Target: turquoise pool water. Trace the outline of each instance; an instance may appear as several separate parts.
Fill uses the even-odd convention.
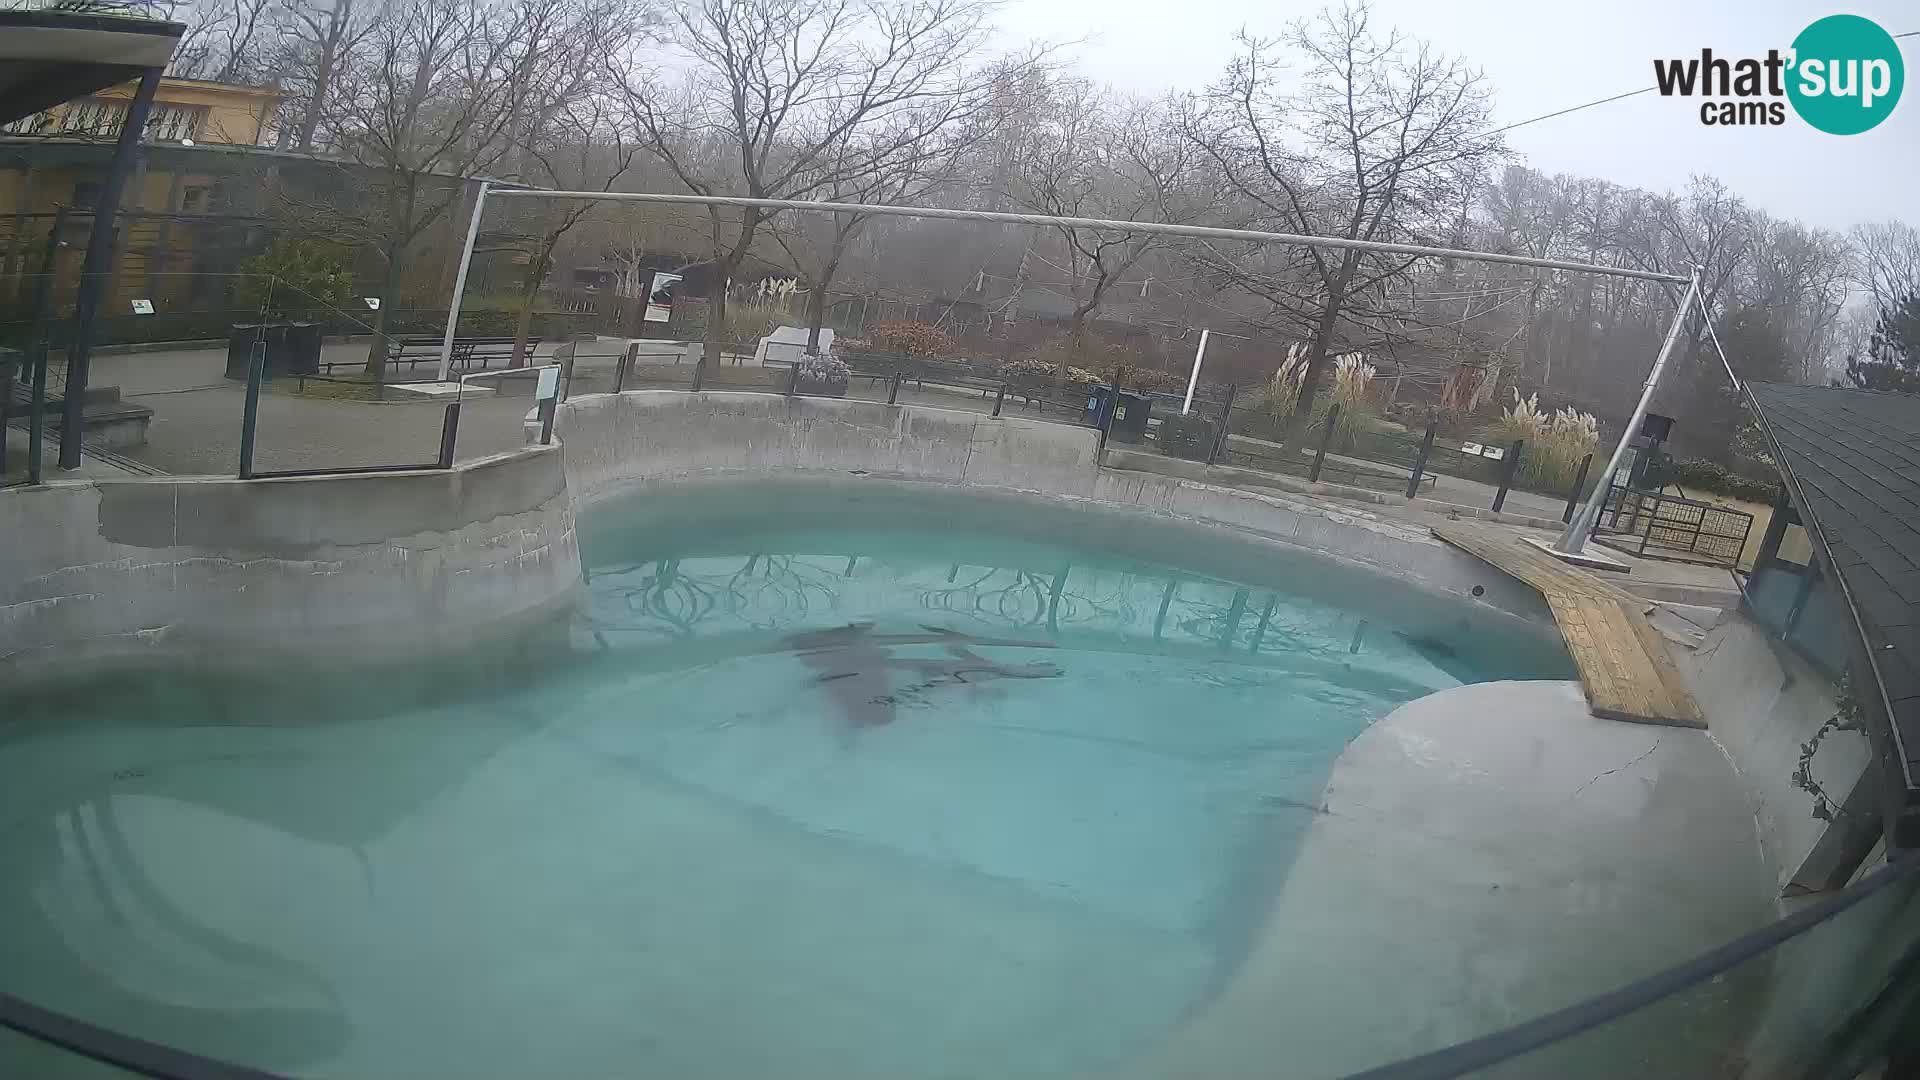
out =
[[[867,483],[846,487],[731,487],[629,497],[582,521],[585,593],[572,619],[511,649],[427,670],[301,673],[245,681],[132,675],[10,703],[0,742],[0,990],[156,1041],[288,1074],[336,1077],[931,1077],[1112,1075],[1143,1059],[1230,978],[1317,807],[1328,768],[1350,738],[1403,701],[1469,680],[1567,675],[1563,654],[1464,605],[1441,603],[1340,565],[1135,517]],[[53,1057],[35,1052],[31,1075],[54,1075]]]

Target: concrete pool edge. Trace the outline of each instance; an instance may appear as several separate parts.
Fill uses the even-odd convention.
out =
[[[580,577],[573,511],[558,447],[537,447],[460,464],[450,470],[250,480],[168,476],[125,480],[74,480],[0,492],[0,533],[10,541],[0,556],[0,672],[13,684],[71,679],[102,669],[162,665],[250,669],[342,663],[400,663],[459,650],[537,624],[572,604]]]

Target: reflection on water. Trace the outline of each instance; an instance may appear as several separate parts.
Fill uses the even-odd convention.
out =
[[[1180,541],[1130,535],[1131,552],[1035,535],[1029,523],[974,516],[962,530],[916,506],[829,503],[780,530],[736,507],[653,498],[643,524],[592,538],[587,598],[556,646],[423,669],[233,682],[146,675],[16,704],[0,740],[0,990],[152,1039],[291,1073],[347,1077],[674,1076],[678,1077],[1053,1076],[1094,1074],[1136,1061],[1232,980],[1309,821],[1333,757],[1365,725],[1408,698],[1525,663],[1526,647],[1478,623],[1442,641],[1415,608],[1335,603],[1335,585],[1256,562],[1233,574]]]

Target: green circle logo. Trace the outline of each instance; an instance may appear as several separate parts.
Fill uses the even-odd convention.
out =
[[[1872,20],[1853,15],[1830,15],[1811,24],[1793,41],[1794,57],[1786,91],[1795,111],[1811,126],[1830,134],[1851,135],[1868,131],[1884,120],[1898,102],[1904,82],[1903,60],[1896,40]]]

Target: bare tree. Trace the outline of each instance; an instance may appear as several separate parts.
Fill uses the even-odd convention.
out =
[[[1503,152],[1503,143],[1487,133],[1491,97],[1479,72],[1416,41],[1373,33],[1365,5],[1350,5],[1293,25],[1282,41],[1306,61],[1304,86],[1294,95],[1281,92],[1277,41],[1240,35],[1242,51],[1188,119],[1189,136],[1238,197],[1250,204],[1258,220],[1277,230],[1360,240],[1420,240],[1448,227],[1461,189],[1478,179]],[[1216,249],[1212,264],[1224,282],[1269,304],[1277,315],[1303,322],[1308,346],[1299,395],[1286,427],[1285,439],[1295,441],[1309,420],[1314,398],[1341,336],[1356,325],[1356,306],[1406,270],[1411,260],[1346,249],[1307,248],[1234,259]]]
[[[1034,211],[1054,216],[1186,223],[1217,209],[1214,201],[1201,195],[1202,179],[1195,165],[1198,152],[1159,103],[1102,94],[1085,80],[1069,79],[1054,85],[1044,122],[1025,131],[1031,141],[1013,178],[1015,199]],[[1088,320],[1099,310],[1110,288],[1152,251],[1168,243],[1163,235],[1115,232],[1058,225],[1073,303],[1069,324],[1069,351],[1058,360],[1053,378],[1056,396],[1064,385],[1070,361],[1085,354]]]
[[[385,266],[384,303],[375,313],[365,371],[383,378],[387,355],[386,320],[405,285],[412,244],[464,197],[468,178],[491,169],[507,150],[504,138],[529,75],[523,60],[533,49],[523,36],[527,24],[520,10],[460,0],[404,0],[376,23],[360,53],[338,75],[339,93],[324,106],[325,124],[335,134],[340,161],[332,190],[319,192],[283,184],[277,191],[283,206],[305,225],[377,252]]]
[[[1920,291],[1920,229],[1895,219],[1883,223],[1858,225],[1851,231],[1851,238],[1857,251],[1856,283],[1865,290],[1872,306],[1878,310],[1891,310],[1904,298]]]
[[[665,30],[670,54],[627,74],[624,90],[650,147],[689,192],[780,199],[833,188],[897,155],[923,129],[898,121],[917,110],[933,109],[974,92],[970,72],[987,39],[987,4],[979,0],[695,0],[677,11]],[[754,208],[731,212],[710,209],[713,278],[703,364],[718,363],[724,327],[727,283],[749,252],[767,214]],[[684,74],[677,83],[658,70],[668,66]]]
[[[281,15],[283,43],[288,53],[281,85],[288,95],[289,122],[281,125],[280,148],[292,147],[304,152],[314,151],[322,120],[333,105],[341,72],[354,62],[355,53],[376,28],[381,8],[365,0],[288,0]]]
[[[521,177],[545,186],[568,190],[611,191],[627,177],[642,146],[619,99],[592,94],[541,116],[539,133],[521,145],[526,166]],[[526,238],[527,269],[518,303],[512,368],[525,365],[534,301],[553,263],[554,251],[564,237],[597,208],[589,201],[558,202],[542,200],[520,205],[531,207],[537,230]]]

